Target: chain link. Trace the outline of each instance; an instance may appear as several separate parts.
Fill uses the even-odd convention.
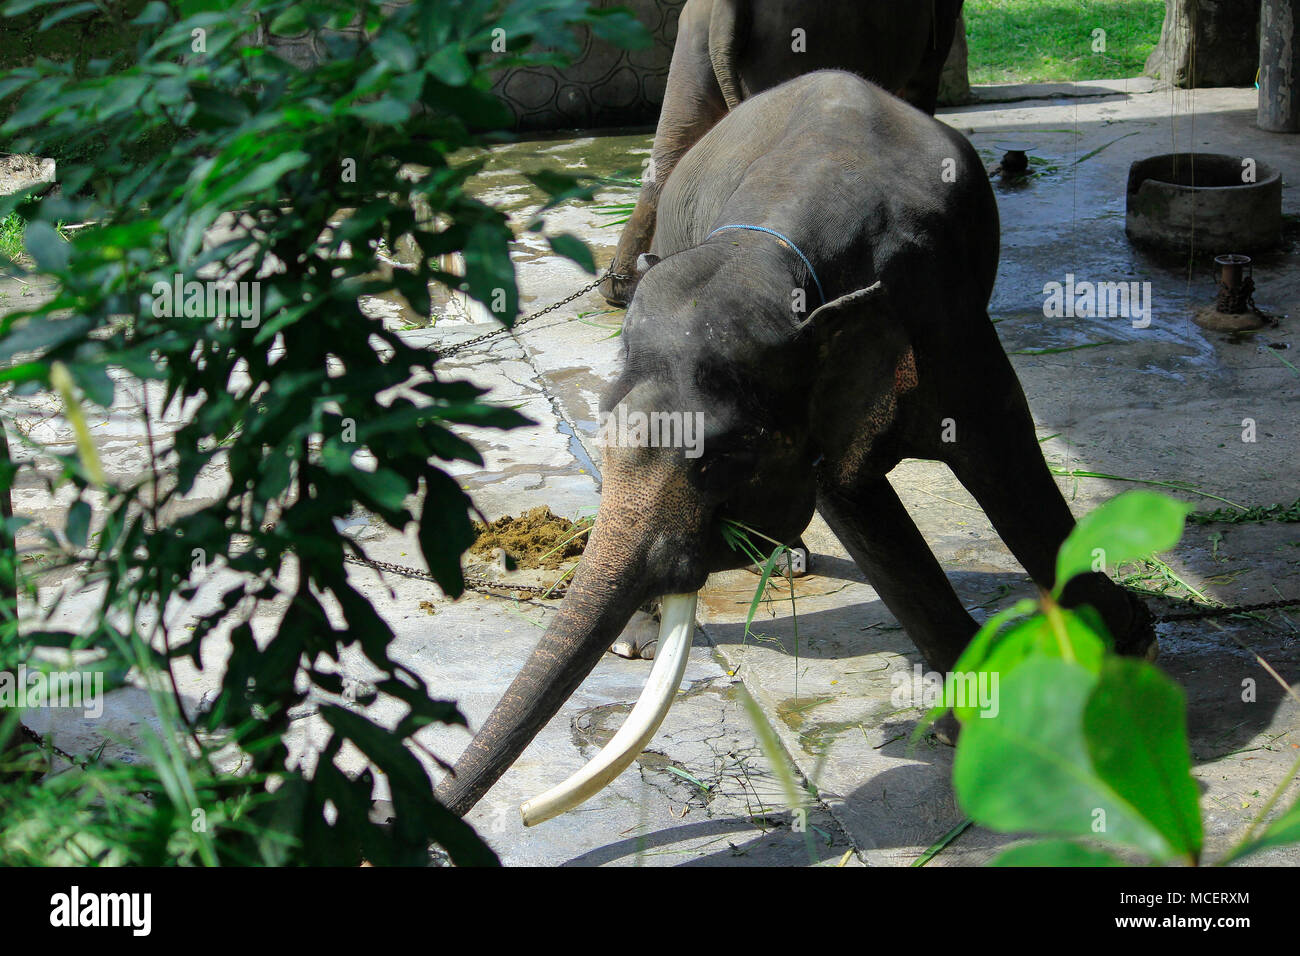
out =
[[[608,279],[625,280],[633,278],[632,276],[614,273],[612,263],[608,270],[592,282],[565,298],[541,310],[516,321],[511,327],[503,326],[471,339],[437,350],[439,357],[444,358],[461,352],[481,343],[518,330],[525,325],[568,304],[598,287],[602,283]]]
[[[1164,597],[1163,600],[1174,601],[1189,607],[1197,607],[1197,610],[1186,613],[1154,616],[1157,623],[1197,620],[1270,610],[1300,605],[1300,599],[1285,599],[1245,605],[1207,607],[1187,599]]]
[[[538,595],[550,595],[561,596],[567,591],[567,584],[559,581],[548,587],[494,581],[481,576],[467,573],[464,577],[466,588],[482,592],[498,589]],[[347,555],[344,559],[345,563],[349,563],[437,584],[436,578],[428,571],[403,565]]]
[[[612,263],[604,274],[565,298],[519,320],[509,327],[504,326],[452,346],[438,349],[438,356],[442,358],[459,353],[485,341],[516,331],[523,326],[570,303],[593,290],[608,279],[628,280],[634,277],[614,272]],[[539,595],[562,595],[568,588],[563,582],[557,582],[549,587],[492,581],[477,575],[464,574],[466,588],[479,591],[497,589]],[[427,571],[398,564],[350,556],[345,556],[345,562],[430,582],[437,584],[436,578]]]

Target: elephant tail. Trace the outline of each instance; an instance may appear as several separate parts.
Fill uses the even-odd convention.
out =
[[[735,69],[739,51],[748,28],[749,10],[747,0],[714,0],[708,31],[708,49],[716,80],[725,100],[728,110],[734,109],[743,99]]]

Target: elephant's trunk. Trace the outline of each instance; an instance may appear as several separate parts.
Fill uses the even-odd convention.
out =
[[[460,816],[469,811],[524,750],[592,670],[610,644],[618,637],[638,606],[648,597],[642,550],[629,546],[628,539],[605,523],[604,508],[560,610],[512,684],[437,791],[438,800]]]

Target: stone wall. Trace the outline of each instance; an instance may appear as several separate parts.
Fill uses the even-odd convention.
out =
[[[686,0],[599,0],[593,5],[601,7],[620,5],[629,6],[654,37],[653,46],[640,50],[622,50],[582,32],[582,50],[564,71],[553,68],[517,68],[504,72],[492,88],[514,112],[519,130],[655,125],[663,99],[679,15]]]
[[[580,31],[580,51],[567,68],[519,67],[501,72],[492,89],[507,104],[516,117],[516,128],[523,131],[539,131],[655,125],[662,102],[680,13],[687,0],[594,0],[594,7],[628,6],[651,32],[654,44],[642,50],[622,50],[591,36],[587,30]],[[322,60],[327,54],[321,35],[308,33],[290,37],[258,37],[290,62],[304,65]],[[958,103],[968,101],[964,34],[954,42],[954,51],[945,70],[940,103]],[[354,27],[340,32],[356,32]]]

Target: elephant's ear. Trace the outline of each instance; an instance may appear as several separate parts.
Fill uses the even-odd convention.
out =
[[[808,342],[819,366],[810,401],[811,419],[818,443],[831,467],[851,469],[859,464],[876,438],[893,425],[899,396],[917,386],[917,365],[910,338],[881,281],[840,297],[816,309],[798,328],[796,338]]]
[[[845,322],[858,316],[882,310],[888,311],[883,283],[878,281],[872,285],[841,296],[815,309],[798,327],[800,336],[815,335],[822,337],[835,334]]]

